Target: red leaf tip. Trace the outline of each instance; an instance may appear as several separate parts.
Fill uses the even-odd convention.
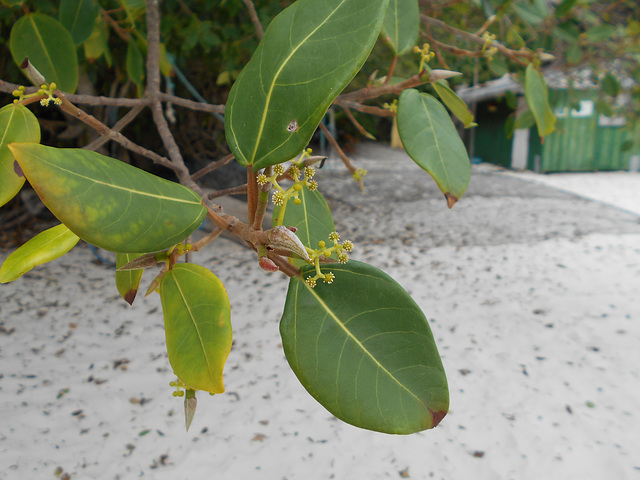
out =
[[[449,208],[451,209],[459,199],[453,195],[449,193],[446,193],[445,196]]]
[[[432,419],[433,419],[432,428],[436,427],[446,415],[449,412],[445,411],[431,411]]]

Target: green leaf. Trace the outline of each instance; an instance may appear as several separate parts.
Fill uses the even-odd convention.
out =
[[[63,255],[73,248],[78,242],[79,238],[68,229],[63,223],[42,232],[24,244],[8,256],[0,268],[0,283],[7,283],[15,280],[23,275],[35,267],[56,259]]]
[[[536,6],[525,1],[518,2],[514,2],[513,6],[518,16],[523,20],[533,25],[537,25],[541,24],[544,20],[547,12],[545,12],[541,9]]]
[[[240,164],[253,166],[253,171],[291,159],[306,147],[326,111],[338,94],[345,88],[361,67],[375,44],[389,0],[298,0],[275,18],[268,27],[256,51],[232,87],[226,107],[225,120],[226,140]]]
[[[592,42],[596,43],[601,42],[608,39],[612,37],[616,34],[616,29],[613,25],[607,24],[602,24],[588,30],[586,34],[588,39]]]
[[[555,130],[556,118],[550,107],[548,99],[548,91],[546,83],[543,77],[535,68],[532,64],[529,64],[526,70],[525,83],[525,97],[538,126],[539,137],[544,138]]]
[[[317,248],[318,241],[322,240],[327,241],[329,234],[335,231],[335,225],[331,212],[327,203],[323,196],[318,190],[310,191],[305,185],[300,192],[299,197],[301,201],[300,205],[295,205],[293,201],[288,201],[284,210],[280,207],[275,207],[273,217],[273,226],[281,225],[297,227],[296,234],[303,244],[310,248]]]
[[[616,76],[609,72],[606,74],[601,83],[601,87],[605,94],[613,97],[617,96],[620,92],[621,88],[619,81]]]
[[[170,247],[183,240],[199,227],[207,212],[197,194],[188,188],[161,178],[119,161],[88,150],[76,149],[59,149],[36,144],[22,143],[9,145],[27,179],[48,209],[82,239],[105,250],[122,253],[144,253],[158,251]]]
[[[17,165],[11,152],[8,147],[8,143],[19,142],[33,142],[38,143],[40,139],[40,129],[38,121],[34,114],[23,105],[19,104],[9,104],[0,109],[0,206],[4,205],[18,193],[26,179],[20,170],[16,171]]]
[[[519,113],[518,114],[514,124],[514,129],[528,129],[535,125],[535,118],[531,110],[527,109]]]
[[[576,41],[568,46],[566,51],[565,56],[569,65],[576,65],[581,63],[583,55],[581,46],[579,41]]]
[[[1,3],[9,7],[13,7],[21,5],[24,3],[24,0],[2,0],[2,2]]]
[[[322,268],[324,272],[332,271],[336,276],[332,285],[321,283],[312,289],[299,277],[291,278],[280,328],[284,350],[288,361],[299,380],[309,393],[335,416],[348,423],[371,430],[397,434],[409,434],[436,426],[448,411],[449,399],[446,377],[427,319],[406,291],[385,273],[364,263],[351,261],[344,265],[336,264]],[[313,271],[313,265],[303,269],[303,276]]]
[[[63,25],[53,18],[43,14],[35,13],[23,16],[13,26],[10,36],[10,48],[14,61],[19,65],[28,57],[30,61],[45,78],[47,82],[55,82],[61,91],[72,93],[76,90],[78,79],[78,68],[76,47],[71,35]]]
[[[448,86],[447,82],[445,80],[432,83],[438,95],[444,103],[451,111],[463,124],[467,128],[475,126],[473,114],[465,102]]]
[[[418,37],[419,27],[419,9],[417,0],[390,0],[389,5],[387,9],[382,28],[383,35],[394,51],[396,55],[401,55],[410,51],[414,46]]]
[[[98,5],[92,0],[61,0],[58,13],[58,19],[63,26],[69,31],[76,45],[80,45],[90,37],[99,11]]]
[[[83,46],[84,48],[85,56],[90,62],[95,60],[104,54],[107,65],[111,66],[112,59],[108,43],[108,31],[103,21],[97,19],[90,37],[85,41]]]
[[[554,13],[556,17],[560,17],[565,15],[566,14],[577,4],[577,0],[563,0],[555,9]]]
[[[129,78],[137,87],[139,96],[142,95],[144,88],[143,82],[144,76],[144,59],[140,49],[134,39],[132,37],[128,43],[126,62],[127,73]]]
[[[116,256],[116,270],[115,275],[116,287],[121,297],[131,305],[132,305],[138,291],[144,269],[118,271],[117,269],[141,256],[139,254],[117,253]]]
[[[160,285],[160,293],[164,318],[168,357],[175,374],[189,389],[206,391],[212,393],[224,393],[222,372],[232,344],[232,332],[230,320],[230,305],[227,293],[222,283],[212,272],[201,266],[193,264],[177,264],[163,275]]]
[[[468,155],[455,127],[445,108],[432,96],[413,89],[407,89],[400,95],[397,118],[400,137],[407,153],[418,165],[432,176],[445,196],[450,207],[458,201],[464,193],[469,183],[471,171]]]

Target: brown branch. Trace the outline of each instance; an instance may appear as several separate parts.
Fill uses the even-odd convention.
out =
[[[247,185],[248,189],[247,193],[248,221],[249,225],[253,225],[255,217],[258,201],[258,195],[257,173],[253,173],[252,164],[247,167]]]
[[[334,104],[343,108],[349,108],[360,112],[383,117],[388,116],[394,116],[395,114],[389,110],[384,109],[379,107],[364,105],[360,103],[354,101],[342,100],[338,98],[334,102]]]
[[[77,105],[100,106],[129,107],[145,106],[149,105],[150,101],[149,97],[137,98],[117,98],[79,94],[71,94],[65,93],[67,99]],[[156,99],[162,102],[169,103],[196,111],[201,111],[207,113],[224,113],[225,109],[225,105],[215,105],[207,104],[159,92]],[[9,94],[18,89],[21,85],[0,80],[0,92],[9,93]],[[27,87],[24,93],[29,94],[37,92],[38,87]]]
[[[357,120],[354,116],[350,109],[347,107],[343,107],[344,110],[347,117],[360,133],[367,138],[372,139],[370,140],[375,140],[375,137],[364,128]]]
[[[144,109],[144,105],[140,105],[133,108],[114,125],[110,130],[113,132],[119,132],[135,119],[140,112]],[[83,149],[92,150],[96,150],[106,143],[110,140],[109,136],[105,135],[101,135],[101,136],[89,144],[83,147]]]
[[[384,83],[389,85],[392,76],[395,70],[396,65],[397,63],[398,57],[399,56],[395,55],[390,66]]]
[[[434,25],[454,35],[484,46],[485,44],[485,39],[480,36],[455,28],[440,20],[424,15],[420,15],[421,21],[426,25]],[[490,44],[514,62],[524,66],[528,64],[528,62],[522,60],[521,57],[531,61],[535,58],[535,54],[533,52],[523,51],[518,51],[510,49],[499,42],[494,41]]]
[[[249,13],[249,15],[256,31],[257,37],[261,40],[264,35],[264,30],[262,25],[259,19],[255,6],[252,0],[243,0],[244,3]]]
[[[220,197],[229,195],[242,194],[247,194],[247,184],[238,186],[229,188],[222,190],[216,191],[208,194],[207,198],[212,199]]]
[[[191,179],[195,181],[205,175],[213,171],[226,165],[236,158],[233,154],[228,154],[220,160],[213,162],[191,175]]]
[[[62,92],[56,90],[55,94],[63,103],[59,106],[62,110],[95,129],[101,136],[107,137],[111,140],[115,141],[124,147],[133,152],[151,159],[153,162],[176,171],[176,166],[167,158],[161,156],[154,152],[136,144],[118,132],[112,130],[94,117],[81,110],[69,101]]]
[[[456,46],[445,44],[435,39],[431,36],[424,32],[420,32],[423,37],[428,40],[430,44],[434,47],[434,52],[436,48],[445,50],[449,52],[459,56],[463,56],[471,58],[476,58],[484,56],[484,53],[480,50],[472,51],[460,48]]]
[[[343,162],[346,168],[353,174],[357,171],[356,167],[354,166],[341,148],[338,143],[333,136],[326,126],[321,122],[319,125],[322,131],[331,145]],[[361,178],[358,182],[362,191],[365,189]]]
[[[398,94],[408,88],[412,88],[426,83],[428,78],[423,75],[417,74],[408,79],[395,85],[386,84],[379,86],[368,86],[356,91],[345,94],[339,95],[334,102],[336,105],[345,105],[345,102],[349,101],[354,102],[361,102],[368,99],[376,98],[383,95],[390,94]]]

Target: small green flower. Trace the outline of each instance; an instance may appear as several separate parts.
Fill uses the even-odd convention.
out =
[[[331,272],[330,272],[324,275],[324,283],[331,284],[332,284],[335,278],[335,275]]]
[[[346,240],[348,241],[343,242],[342,247],[343,245],[344,250],[348,252],[351,252],[354,246],[352,242],[350,240]]]
[[[338,242],[340,239],[340,234],[339,236],[338,232],[335,231],[331,233],[330,232],[329,239],[333,242]]]
[[[311,288],[314,288],[316,285],[316,279],[312,277],[308,277],[305,279],[305,283]]]
[[[273,170],[274,174],[278,176],[284,174],[285,170],[283,165],[279,164],[273,167]]]
[[[265,174],[259,174],[257,178],[257,183],[261,186],[266,185],[264,184],[268,183],[268,179]]]

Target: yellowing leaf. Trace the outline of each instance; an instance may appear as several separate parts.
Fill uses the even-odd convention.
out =
[[[13,154],[8,147],[8,143],[19,142],[40,142],[40,128],[37,118],[24,105],[12,103],[0,109],[0,206],[4,205],[18,193],[25,181],[25,177],[20,170],[16,171],[17,165]]]
[[[206,214],[206,210],[197,194],[184,186],[171,182],[119,161],[88,150],[76,149],[59,149],[32,143],[13,143],[10,147],[28,180],[47,208],[71,230],[82,239],[105,250],[121,253],[147,253],[166,249],[182,241],[200,226]]]
[[[170,363],[176,375],[189,389],[206,391],[212,393],[224,393],[223,368],[232,346],[232,332],[230,320],[230,305],[227,293],[222,283],[212,272],[201,266],[193,264],[177,264],[163,275],[160,285],[160,293],[164,318],[167,349]]]
[[[63,223],[42,232],[24,244],[7,257],[0,268],[0,283],[7,283],[15,280],[37,266],[48,262],[60,257],[66,253],[77,244],[79,238],[68,229]]]

